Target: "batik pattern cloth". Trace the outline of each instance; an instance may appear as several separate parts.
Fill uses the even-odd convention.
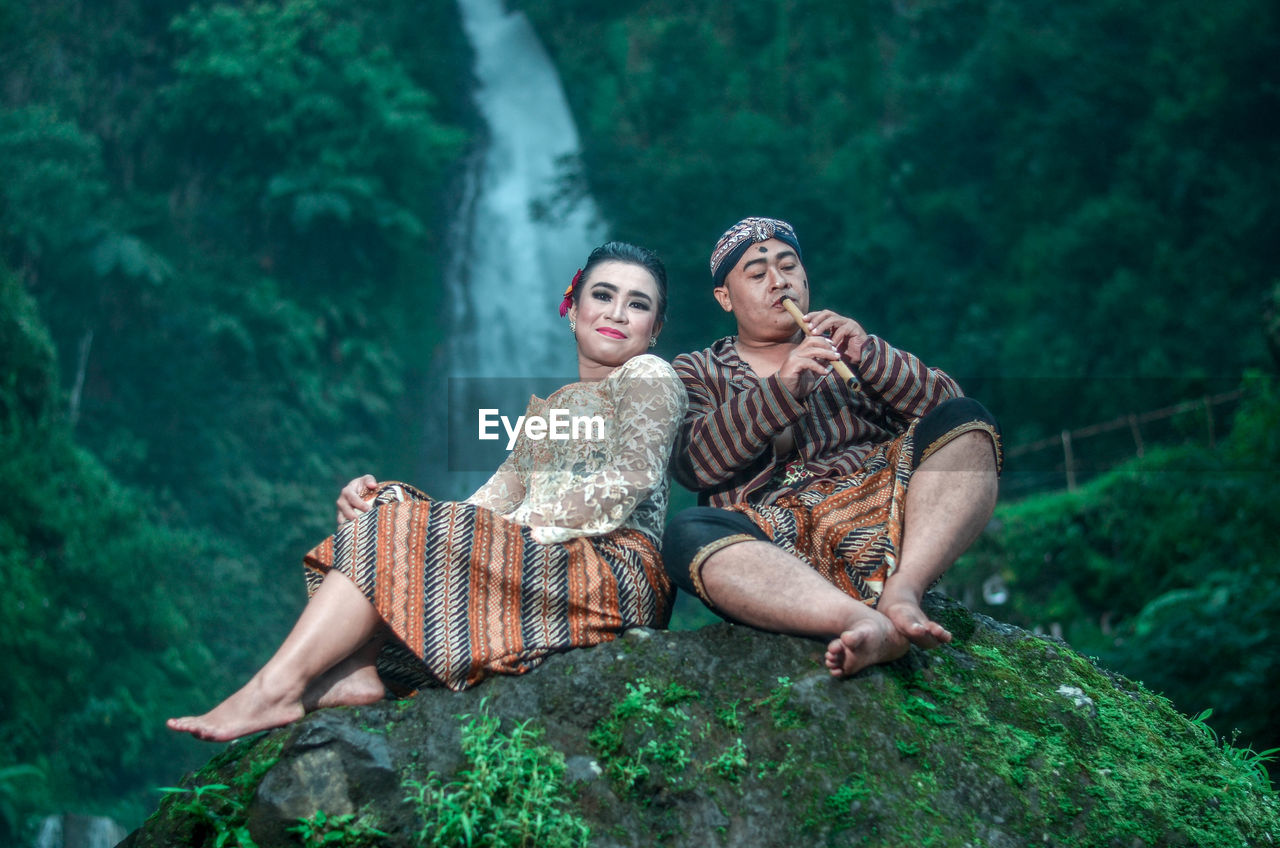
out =
[[[906,492],[912,471],[913,425],[904,435],[876,447],[864,460],[859,472],[840,478],[822,480],[798,492],[787,494],[770,503],[738,503],[723,508],[744,515],[781,548],[800,559],[844,593],[873,606],[878,599],[886,579],[896,570],[901,543]],[[701,568],[708,554],[702,551],[691,565],[695,584],[701,590]],[[698,591],[704,601],[711,603],[703,591]]]
[[[951,404],[964,403],[961,388],[947,375],[872,335],[861,348],[856,380],[848,384],[832,372],[822,377],[803,401],[792,397],[776,373],[762,380],[738,354],[732,336],[703,351],[679,355],[674,362],[691,400],[671,464],[675,479],[699,493],[699,504],[743,515],[751,522],[740,531],[719,521],[709,529],[696,510],[675,518],[667,537],[668,573],[713,606],[702,585],[701,571],[706,559],[727,546],[756,538],[754,529],[806,563],[850,596],[874,605],[899,559],[907,488],[915,466],[932,452],[964,433],[979,429],[991,437],[997,471],[1002,463],[998,429],[992,419],[961,414],[941,432],[930,432],[916,457],[915,437],[922,422]],[[777,435],[788,428],[793,436],[793,452],[780,456],[775,448]]]
[[[713,282],[718,286],[723,285],[726,277],[751,245],[775,238],[791,246],[796,251],[797,259],[801,258],[799,242],[793,227],[785,221],[766,217],[749,217],[739,222],[725,232],[717,242],[710,259],[710,271]]]
[[[685,392],[670,365],[655,356],[637,356],[598,383],[573,383],[544,400],[532,397],[526,414],[542,414],[552,407],[601,416],[607,424],[600,439],[518,439],[512,454],[490,481],[466,502],[439,501],[404,483],[384,483],[370,494],[374,506],[313,549],[304,559],[309,594],[315,591],[327,570],[338,569],[360,587],[386,623],[392,636],[378,658],[379,674],[399,692],[438,684],[460,692],[493,673],[524,673],[552,653],[606,642],[630,626],[663,627],[669,618],[673,591],[658,554],[667,500],[666,464],[685,405]]]
[[[776,373],[761,379],[737,353],[735,337],[723,338],[705,350],[678,355],[673,363],[689,394],[689,404],[673,456],[672,471],[677,481],[699,494],[699,504],[721,507],[743,502],[769,502],[798,491],[814,482],[857,474],[880,446],[904,434],[909,424],[946,400],[964,396],[958,384],[950,376],[875,336],[868,336],[862,347],[856,382],[848,385],[832,371],[822,377],[803,400],[793,397]],[[787,457],[776,454],[775,437],[789,428],[793,435],[794,449]]]

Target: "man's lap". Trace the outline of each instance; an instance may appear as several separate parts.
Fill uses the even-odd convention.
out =
[[[799,558],[848,595],[873,605],[895,565],[900,542],[906,491],[911,473],[941,447],[966,432],[981,431],[991,436],[997,469],[1002,465],[998,423],[980,403],[964,397],[944,402],[917,421],[903,434],[871,454],[858,474],[835,480],[825,480],[769,504],[740,503],[727,508],[697,507],[683,511],[668,522],[663,548],[663,562],[673,582],[714,608],[702,587],[701,570],[706,561],[717,552],[743,541],[769,541]]]

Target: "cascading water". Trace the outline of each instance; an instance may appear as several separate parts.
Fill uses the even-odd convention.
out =
[[[449,378],[449,431],[447,465],[454,474],[453,485],[468,491],[487,477],[504,456],[497,444],[476,442],[478,407],[496,407],[513,418],[522,413],[529,395],[577,378],[574,342],[557,310],[563,290],[605,230],[591,198],[581,197],[550,215],[536,213],[557,195],[566,162],[577,160],[579,137],[557,73],[527,18],[521,12],[507,13],[500,0],[459,0],[462,23],[475,55],[476,104],[488,127],[486,147],[473,158],[453,227],[446,283],[454,313],[444,372]]]
[[[561,216],[535,216],[534,206],[554,195],[564,162],[578,156],[578,134],[554,67],[523,12],[506,13],[500,0],[459,0],[463,24],[476,56],[476,103],[489,128],[488,147],[478,159],[469,194],[457,222],[449,287],[457,311],[449,372],[456,377],[572,377],[577,373],[573,344],[556,310],[560,292],[597,242],[602,229],[594,203],[583,197]]]

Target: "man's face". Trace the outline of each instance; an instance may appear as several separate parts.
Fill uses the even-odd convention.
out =
[[[750,246],[726,277],[724,284],[714,290],[715,297],[725,311],[733,313],[737,321],[740,336],[755,339],[782,340],[791,338],[799,329],[782,304],[782,298],[786,296],[794,300],[802,312],[809,311],[809,293],[806,273],[794,248],[779,239],[772,238]]]

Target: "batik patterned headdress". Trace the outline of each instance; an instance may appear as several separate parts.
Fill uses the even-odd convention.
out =
[[[751,245],[773,238],[780,240],[794,248],[800,258],[800,248],[794,228],[788,223],[782,220],[764,217],[750,217],[742,220],[725,232],[717,243],[710,259],[711,275],[716,286],[723,285],[724,279]]]

